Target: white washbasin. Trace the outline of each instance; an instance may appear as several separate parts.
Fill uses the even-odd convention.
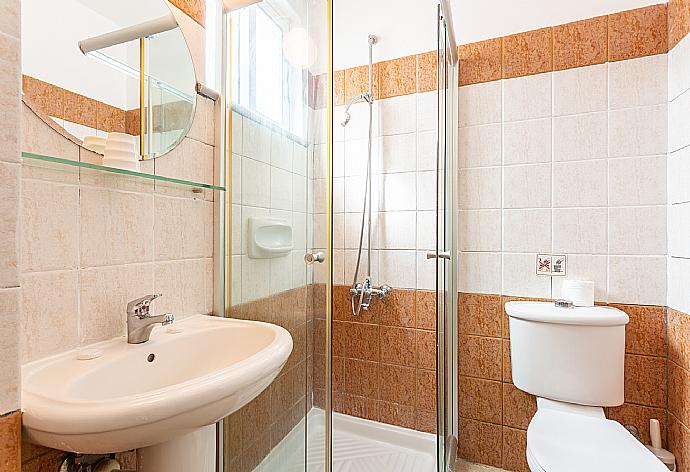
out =
[[[99,358],[79,361],[78,354],[86,352],[83,348],[24,365],[22,369],[22,405],[25,436],[31,442],[61,450],[85,453],[108,453],[140,448],[162,443],[212,424],[245,405],[265,389],[280,372],[292,350],[292,338],[285,329],[271,324],[198,315],[175,323],[173,327],[181,331],[173,334],[160,325],[154,329],[148,342],[136,345],[127,344],[125,337],[88,346],[103,352]]]

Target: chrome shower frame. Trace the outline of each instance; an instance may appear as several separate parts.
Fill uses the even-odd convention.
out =
[[[350,108],[357,103],[364,102],[368,104],[369,117],[367,163],[365,190],[357,260],[352,286],[350,290],[352,314],[358,317],[362,310],[367,311],[374,297],[381,298],[388,297],[392,291],[391,287],[384,285],[375,288],[372,281],[371,258],[372,249],[371,244],[372,220],[372,166],[373,114],[374,97],[373,90],[373,47],[377,42],[377,37],[369,34],[368,38],[369,52],[368,75],[368,88],[367,92],[355,96],[347,104],[341,126],[346,127],[351,119]],[[363,283],[358,282],[359,271],[363,249],[364,232],[365,222],[367,226],[367,274]]]

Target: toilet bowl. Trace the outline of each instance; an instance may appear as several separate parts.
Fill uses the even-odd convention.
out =
[[[606,419],[602,407],[585,407],[537,398],[538,410],[529,425],[527,435],[527,459],[531,472],[668,472],[668,470],[646,447],[633,436],[618,422]]]
[[[510,321],[512,379],[516,387],[537,397],[537,410],[528,427],[526,455],[531,472],[668,472],[668,468],[618,422],[606,419],[603,408],[624,404],[625,325],[629,322],[628,316],[619,309],[608,307],[564,307],[545,302],[510,302],[504,305]]]

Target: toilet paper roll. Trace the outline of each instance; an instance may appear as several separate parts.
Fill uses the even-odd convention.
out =
[[[561,298],[563,299],[572,301],[574,306],[587,307],[594,306],[594,281],[572,280],[565,280],[562,285],[561,294]]]

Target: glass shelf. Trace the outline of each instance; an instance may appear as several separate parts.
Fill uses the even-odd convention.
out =
[[[225,187],[168,177],[147,173],[128,170],[83,162],[56,157],[27,152],[22,152],[22,157],[27,159],[61,165],[84,168],[105,172],[137,177],[145,179],[176,184],[192,187],[222,191],[226,191]]]

